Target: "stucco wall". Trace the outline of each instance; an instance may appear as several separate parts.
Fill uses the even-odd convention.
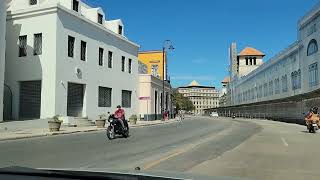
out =
[[[19,117],[19,81],[42,80],[41,103],[41,118],[46,118],[55,115],[55,102],[54,93],[55,89],[54,87],[55,77],[56,45],[56,29],[57,15],[53,12],[56,10],[52,9],[40,16],[35,15],[37,14],[30,15],[24,18],[19,18],[14,15],[14,12],[8,15],[6,38],[7,38],[5,82],[11,89],[14,95],[13,98],[13,118],[16,119]],[[42,55],[33,55],[34,34],[42,32]],[[19,57],[18,39],[20,35],[27,35],[27,57]]]
[[[66,115],[67,111],[67,88],[68,82],[78,83],[86,85],[85,94],[85,98],[83,116],[87,116],[91,119],[99,118],[97,115],[108,112],[114,112],[117,105],[121,105],[121,90],[127,90],[132,91],[132,101],[131,108],[125,108],[127,116],[130,116],[137,113],[138,107],[138,62],[137,57],[138,47],[127,42],[112,34],[110,34],[103,30],[74,16],[73,13],[68,13],[63,10],[59,10],[58,14],[59,18],[58,24],[57,49],[58,54],[57,61],[57,71],[59,72],[56,76],[56,113]],[[98,87],[100,86],[112,88],[112,107],[108,108],[104,107],[98,107]],[[73,58],[68,57],[67,47],[68,43],[68,35],[75,37],[75,49]],[[87,42],[87,57],[86,61],[80,61],[80,40]],[[99,47],[104,48],[104,66],[99,66],[98,63]],[[113,51],[113,64],[112,68],[107,68],[107,59],[108,51]],[[125,72],[121,72],[121,56],[126,56],[126,61]],[[132,59],[132,73],[128,73],[128,58]],[[82,72],[82,77],[78,78],[75,72],[75,68],[80,68]]]
[[[6,1],[2,0],[0,2],[0,122],[3,121],[3,89],[4,79],[4,75],[5,67],[4,69],[5,63],[5,48],[6,42],[5,38],[6,28]]]

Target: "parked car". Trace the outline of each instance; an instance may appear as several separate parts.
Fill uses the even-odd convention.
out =
[[[216,112],[211,112],[210,116],[213,117],[219,117],[218,113]]]

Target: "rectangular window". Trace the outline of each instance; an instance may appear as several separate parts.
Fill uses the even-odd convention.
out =
[[[73,10],[77,12],[79,11],[79,1],[75,0],[73,0]]]
[[[118,32],[121,36],[123,33],[123,28],[120,24],[118,27]]]
[[[292,88],[293,90],[298,89],[302,88],[301,87],[301,70],[299,70],[291,73],[292,83]]]
[[[122,91],[122,107],[126,108],[130,108],[131,106],[131,96],[132,92],[131,91],[123,90]]]
[[[19,36],[19,57],[22,57],[27,56],[27,36],[25,35],[23,36]]]
[[[103,59],[104,49],[103,48],[99,48],[99,66],[103,66]]]
[[[99,24],[103,24],[103,15],[99,13],[98,14],[98,22]]]
[[[287,92],[288,90],[287,79],[287,75],[286,75],[282,77],[282,92]]]
[[[29,3],[31,5],[36,5],[37,4],[37,0],[30,0]]]
[[[84,61],[86,60],[86,45],[87,47],[86,42],[82,41],[81,41],[81,53],[80,51],[81,55],[81,60]]]
[[[129,59],[128,62],[128,72],[131,73],[132,71],[132,59]]]
[[[41,55],[42,53],[42,34],[40,33],[38,34],[34,34],[34,55]]]
[[[121,65],[121,71],[124,72],[125,70],[125,58],[126,57],[122,56]]]
[[[157,64],[153,64],[151,67],[151,75],[155,77],[158,77],[158,65]]]
[[[103,87],[99,87],[99,96],[98,103],[99,107],[111,107],[112,97],[111,99],[112,95],[112,90],[111,88]]]
[[[273,95],[273,81],[270,81],[269,84],[269,95]]]
[[[275,80],[275,94],[279,94],[280,92],[280,85],[279,78],[278,78],[276,79]]]
[[[266,82],[264,85],[264,97],[267,97],[268,95],[268,84]]]
[[[68,36],[68,57],[74,57],[74,50],[75,38],[71,36]]]
[[[310,87],[318,85],[318,70],[317,63],[312,63],[314,64],[309,65],[309,85]]]
[[[109,51],[108,52],[108,68],[112,68],[112,62],[113,56],[113,52]]]

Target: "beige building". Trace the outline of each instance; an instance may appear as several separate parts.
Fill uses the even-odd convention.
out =
[[[162,118],[161,111],[161,106],[163,87],[163,81],[156,77],[149,74],[139,74],[139,112],[141,119],[146,121],[151,120],[158,120]],[[164,109],[168,110],[171,115],[172,115],[173,111],[172,112],[173,107],[171,99],[172,99],[172,90],[171,86],[169,82],[165,81],[165,88],[164,105]]]
[[[198,115],[201,115],[205,113],[204,111],[205,109],[214,108],[219,106],[219,91],[214,88],[216,87],[206,86],[202,86],[198,83],[196,81],[192,81],[188,86],[184,87],[179,87],[178,90],[179,93],[183,94],[183,96],[188,97],[193,103],[195,107],[194,113]]]

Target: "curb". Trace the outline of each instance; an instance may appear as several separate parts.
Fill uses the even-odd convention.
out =
[[[54,136],[63,135],[72,134],[88,132],[92,132],[105,130],[105,128],[101,128],[97,129],[81,130],[80,130],[65,132],[62,131],[58,132],[50,132],[43,134],[37,134],[24,136],[16,137],[11,137],[3,139],[0,138],[0,142],[5,141],[17,140],[22,139],[26,139],[39,137]],[[159,125],[164,124],[170,124],[176,122],[176,121],[167,122],[165,121],[166,122],[162,122],[151,124],[146,124],[131,126],[131,128],[135,128],[151,126]]]

